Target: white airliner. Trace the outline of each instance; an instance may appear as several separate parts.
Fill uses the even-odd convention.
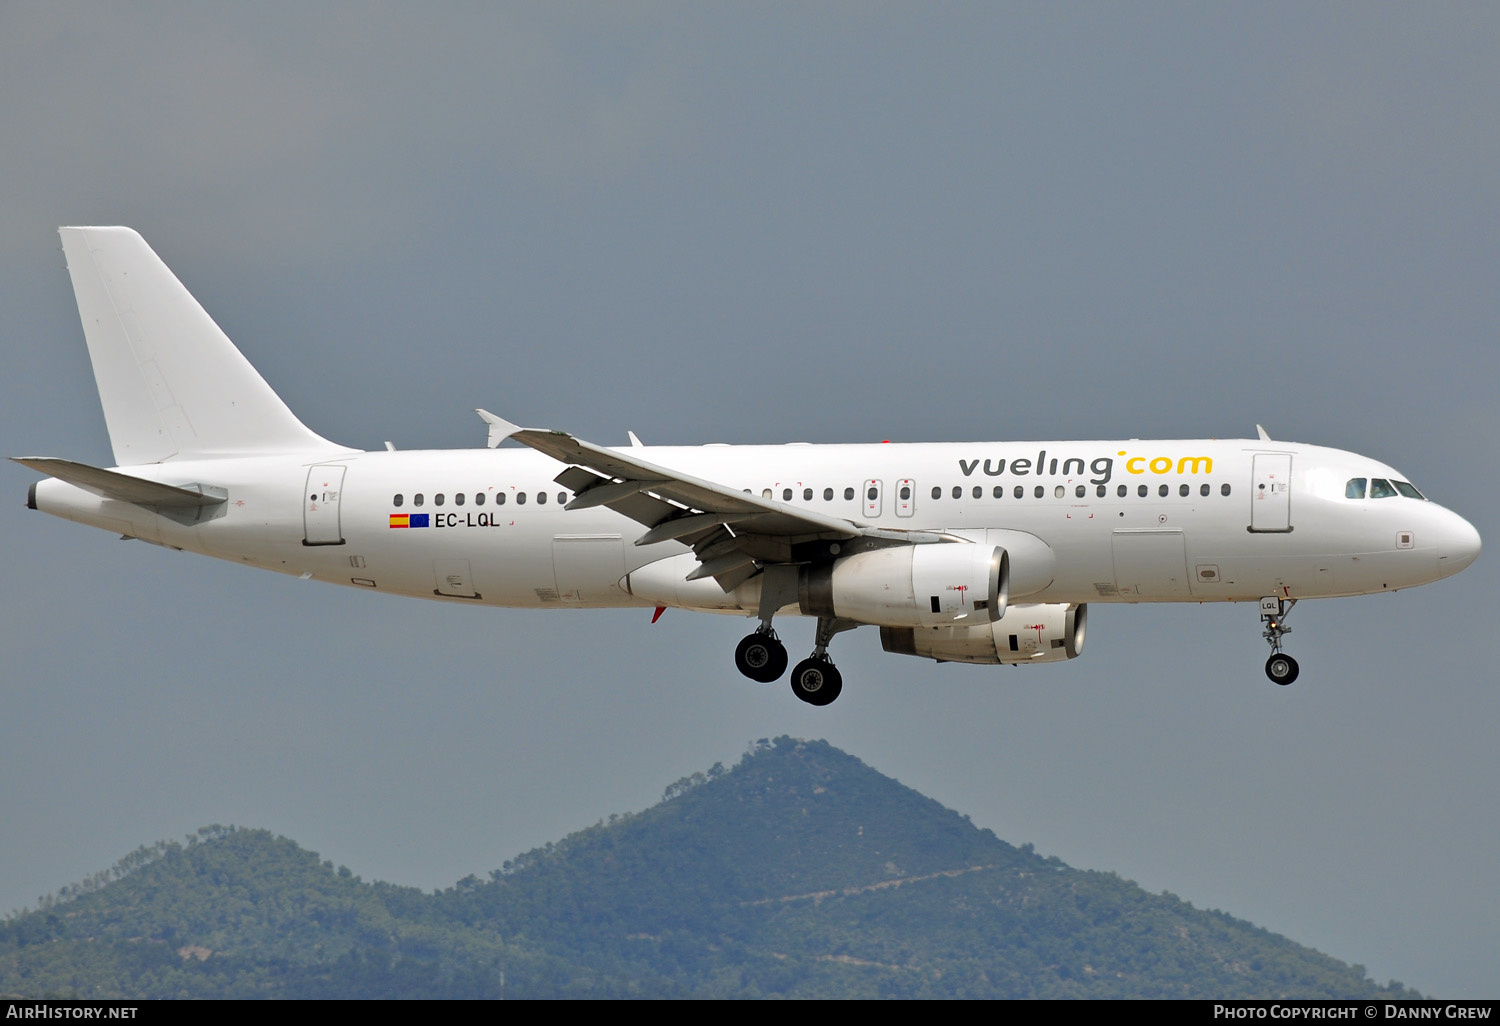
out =
[[[768,683],[784,675],[789,659],[771,624],[778,614],[815,617],[815,648],[790,673],[793,693],[816,706],[834,701],[843,683],[826,650],[835,633],[876,625],[886,651],[946,661],[991,664],[1044,663],[1074,658],[1083,648],[1088,602],[1258,602],[1272,681],[1289,685],[1299,668],[1282,650],[1286,613],[1300,599],[1379,593],[1436,581],[1468,566],[1481,551],[1478,532],[1460,516],[1428,500],[1395,469],[1351,452],[1271,440],[1108,441],[661,447],[601,447],[553,430],[522,429],[482,410],[489,446],[468,450],[365,452],[329,442],[302,425],[136,231],[121,227],[71,227],[60,231],[117,466],[108,470],[57,458],[17,458],[50,477],[31,486],[29,507],[144,541],[322,581],[446,601],[517,607],[671,607],[756,617],[760,625],[737,646],[735,664],[744,675]],[[495,449],[506,438],[526,448]]]

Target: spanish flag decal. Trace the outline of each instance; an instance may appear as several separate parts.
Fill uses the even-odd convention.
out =
[[[391,514],[389,520],[389,528],[409,528],[409,514]]]

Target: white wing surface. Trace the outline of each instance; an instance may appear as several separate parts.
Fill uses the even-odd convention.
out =
[[[631,453],[598,446],[559,431],[521,428],[481,409],[478,414],[490,425],[490,446],[511,438],[571,466],[554,479],[576,493],[567,510],[606,506],[648,527],[637,546],[675,540],[692,547],[701,565],[688,576],[689,580],[713,576],[726,591],[755,575],[766,564],[789,564],[827,557],[828,544],[840,544],[847,551],[919,543],[958,541],[938,534],[889,530],[759,497],[747,492],[647,462]]]

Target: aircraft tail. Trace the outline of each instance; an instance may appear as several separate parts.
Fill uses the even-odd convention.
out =
[[[63,227],[60,232],[116,463],[125,466],[180,460],[299,453],[353,452],[317,435],[302,424],[138,233],[126,227]]]

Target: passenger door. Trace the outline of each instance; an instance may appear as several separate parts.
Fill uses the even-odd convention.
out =
[[[1260,533],[1290,532],[1292,528],[1290,521],[1290,492],[1292,455],[1288,453],[1263,453],[1255,455],[1253,460],[1252,503],[1250,531]]]
[[[307,477],[304,492],[304,545],[311,546],[345,544],[341,533],[340,510],[340,499],[346,467],[340,464],[311,466]]]

